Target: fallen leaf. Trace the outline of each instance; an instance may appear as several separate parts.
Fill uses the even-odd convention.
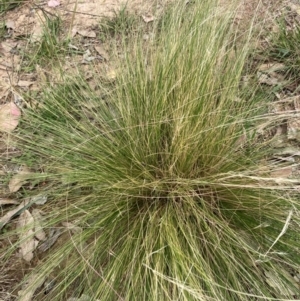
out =
[[[93,31],[84,30],[80,30],[76,32],[79,32],[77,33],[85,37],[92,38],[96,38],[96,33]]]
[[[22,290],[18,291],[18,295],[19,295],[18,301],[32,301],[34,294],[37,289],[42,286],[45,281],[45,277],[38,274],[31,274],[27,280]]]
[[[155,19],[156,18],[152,15],[142,15],[142,17],[145,23],[153,22]]]
[[[26,208],[29,203],[29,200],[24,200],[18,207],[10,211],[3,216],[0,220],[0,229],[4,227],[13,217],[21,213],[24,208]]]
[[[40,241],[45,241],[46,239],[46,234],[44,230],[43,231],[42,222],[43,218],[41,212],[41,210],[35,209],[32,210],[32,215],[34,219],[34,227],[35,237]]]
[[[56,7],[60,5],[60,1],[56,0],[49,0],[47,4],[48,4],[49,7],[54,7],[52,8]]]
[[[106,52],[102,46],[94,46],[94,47],[97,52],[103,59],[107,61],[109,60],[109,56],[107,52]]]
[[[14,30],[15,28],[15,22],[12,20],[8,19],[7,21],[6,19],[5,25],[7,29],[11,29]]]
[[[21,112],[19,108],[12,102],[0,106],[0,131],[9,133],[11,132],[18,126],[19,120],[21,116]]]
[[[19,80],[17,84],[19,87],[27,87],[31,86],[34,82],[31,81]]]
[[[14,200],[2,198],[0,198],[0,206],[5,205],[15,204],[19,204],[20,203]]]
[[[19,170],[17,174],[16,174],[10,179],[9,184],[9,191],[12,193],[18,191],[27,181],[31,173],[27,166],[23,165]]]
[[[20,254],[25,261],[30,262],[32,259],[34,255],[33,253],[37,246],[38,242],[34,237],[34,219],[33,217],[27,209],[20,214],[18,222],[17,228],[19,228],[21,234],[19,236],[21,242],[20,243]]]

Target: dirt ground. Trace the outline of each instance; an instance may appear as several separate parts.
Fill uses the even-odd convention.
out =
[[[34,54],[30,50],[41,38],[43,25],[45,21],[45,15],[59,15],[62,21],[63,31],[62,35],[65,39],[70,38],[72,42],[67,46],[76,49],[78,53],[71,56],[66,55],[64,68],[67,72],[80,65],[88,71],[90,62],[99,64],[102,69],[106,71],[106,75],[113,77],[114,67],[109,46],[99,39],[99,25],[104,17],[112,17],[125,5],[126,1],[116,0],[80,0],[76,1],[64,0],[39,1],[27,0],[21,5],[7,12],[4,16],[5,27],[3,37],[0,36],[0,105],[11,102],[22,102],[21,95],[25,92],[37,93],[41,88],[41,83],[47,81],[54,82],[59,79],[56,71],[49,65],[41,65],[37,64],[31,68],[24,68],[24,64],[28,59],[26,53]],[[296,0],[281,1],[277,0],[241,0],[235,22],[247,28],[254,15],[256,24],[260,24],[264,31],[276,31],[275,19],[287,10],[291,11],[296,18],[300,19],[300,3]],[[32,261],[27,262],[21,258],[19,254],[14,254],[4,269],[0,266],[0,301],[11,301],[17,299],[18,292],[12,291],[12,287],[21,281],[27,270],[31,269],[42,257],[37,255]],[[147,23],[154,19],[171,0],[128,0],[126,9]],[[0,188],[0,218],[18,206],[18,201],[6,203],[2,200],[12,200],[13,195],[9,189],[9,183],[4,182]],[[6,142],[7,136],[3,135],[0,141],[1,163],[15,151],[8,147]],[[278,127],[278,144],[289,132],[300,130],[300,125],[290,123],[290,128],[284,128]],[[279,75],[273,72],[268,74],[265,84],[270,86],[276,80],[280,80]],[[12,243],[9,239],[2,240],[0,236],[0,260],[2,251]],[[294,109],[300,106],[299,96],[293,95],[295,101],[293,105]],[[8,167],[3,163],[0,175],[6,175]],[[220,5],[224,10],[228,4],[228,0],[222,0]],[[267,43],[267,35],[262,35],[261,44]],[[277,96],[287,98],[289,94]],[[58,243],[63,236],[57,236]],[[261,65],[261,69],[269,67]],[[287,176],[291,171],[287,170]],[[300,152],[300,148],[295,151]]]
[[[25,59],[23,54],[41,39],[43,25],[45,22],[45,14],[51,15],[55,14],[61,17],[64,30],[63,35],[65,39],[81,37],[79,45],[71,45],[70,47],[78,48],[82,52],[91,51],[91,56],[95,56],[95,49],[102,46],[97,36],[97,30],[101,21],[104,17],[113,17],[117,11],[123,8],[125,4],[128,11],[142,18],[147,22],[160,13],[170,0],[131,0],[126,2],[119,0],[101,0],[83,1],[57,0],[58,7],[50,7],[47,1],[37,1],[28,0],[18,7],[7,12],[4,17],[6,32],[2,41],[0,39],[0,103],[5,103],[13,93],[17,94],[17,91],[38,90],[39,84],[51,71],[43,66],[36,66],[35,70],[28,72],[22,71],[22,65]],[[240,1],[238,12],[235,21],[245,26],[249,26],[248,22],[255,14],[257,23],[261,22],[263,26],[272,29],[273,25],[274,16],[281,13],[288,3],[278,0],[256,0],[246,1]],[[75,61],[82,61],[82,55],[76,58],[73,55],[70,63],[65,65],[67,69]],[[221,0],[221,6],[225,9],[228,4],[228,0]],[[297,4],[293,4],[294,0],[288,0],[296,11],[298,8]],[[66,57],[66,63],[70,58]]]

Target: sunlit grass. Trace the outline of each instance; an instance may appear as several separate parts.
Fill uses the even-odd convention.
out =
[[[18,137],[23,156],[18,159],[37,172],[40,181],[33,193],[45,193],[50,197],[44,209],[47,213],[45,227],[61,227],[68,221],[81,228],[77,231],[66,231],[61,242],[51,249],[35,270],[41,277],[50,275],[56,279],[56,284],[49,294],[38,296],[39,300],[66,300],[69,296],[78,297],[85,293],[92,300],[161,300],[253,300],[293,299],[298,289],[286,270],[299,269],[299,206],[293,180],[272,176],[271,171],[279,169],[281,165],[268,163],[270,147],[265,137],[259,135],[263,124],[271,124],[266,105],[267,99],[258,96],[255,87],[246,87],[240,83],[248,53],[251,30],[243,35],[244,42],[236,45],[237,33],[231,23],[233,13],[220,11],[214,1],[201,1],[201,5],[196,3],[188,8],[178,3],[154,28],[154,41],[146,45],[140,37],[126,49],[120,63],[121,68],[114,83],[109,85],[99,83],[99,91],[92,90],[84,79],[66,75],[63,82],[45,88],[38,107],[25,110]]]

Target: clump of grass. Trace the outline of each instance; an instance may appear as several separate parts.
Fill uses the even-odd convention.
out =
[[[18,137],[19,145],[32,168],[38,172],[41,183],[36,185],[35,193],[46,194],[50,197],[43,210],[49,213],[44,227],[62,227],[66,221],[80,227],[75,231],[65,231],[63,242],[52,248],[34,271],[41,277],[55,277],[55,285],[49,294],[36,296],[41,300],[64,300],[85,295],[91,300],[208,300],[260,300],[293,299],[298,291],[292,277],[285,270],[299,269],[299,203],[293,193],[293,180],[272,177],[271,171],[282,168],[279,163],[272,165],[266,161],[271,150],[266,140],[256,136],[256,131],[267,120],[265,105],[253,90],[244,89],[240,83],[249,49],[247,33],[244,42],[235,50],[236,31],[231,25],[232,14],[221,12],[214,1],[202,1],[188,8],[181,4],[176,5],[159,27],[155,42],[146,50],[142,42],[137,42],[125,54],[122,68],[110,90],[103,88],[101,94],[90,89],[85,80],[65,77],[64,82],[45,89],[39,107],[25,111]]]

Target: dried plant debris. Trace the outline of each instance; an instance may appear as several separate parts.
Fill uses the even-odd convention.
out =
[[[21,111],[20,110],[15,104],[11,102],[0,106],[0,132],[5,132],[9,133],[13,131],[18,126],[21,115]]]
[[[36,240],[34,236],[35,232],[34,229],[35,225],[33,216],[31,214],[27,209],[20,214],[18,222],[17,227],[20,231],[19,240],[20,238],[20,254],[22,258],[26,261],[31,261],[34,255],[33,251],[34,252],[38,244],[38,240]]]
[[[29,206],[33,204],[33,203],[28,200],[24,200],[18,207],[8,212],[3,216],[0,219],[0,229],[1,229],[13,218],[20,215],[22,212],[26,210]]]
[[[44,252],[51,248],[55,243],[59,237],[63,234],[63,230],[60,228],[53,228],[51,229],[50,230],[49,235],[48,239],[47,239],[40,245],[38,249],[43,252]]]
[[[6,205],[19,204],[19,203],[18,201],[6,198],[0,198],[0,206]]]
[[[34,204],[38,204],[39,198],[34,198],[29,198],[22,201],[21,202],[20,204],[19,203],[15,201],[13,202],[8,199],[3,199],[3,202],[9,203],[10,202],[19,204],[17,207],[11,210],[4,215],[0,218],[0,230],[12,219],[22,214],[25,210],[30,209],[30,207]],[[40,204],[44,204],[44,202],[43,202]],[[41,211],[38,212],[41,214]]]
[[[28,179],[30,178],[31,172],[27,166],[23,165],[24,166],[21,166],[16,174],[10,179],[9,184],[9,190],[11,193],[16,192],[26,183],[27,183]]]
[[[33,209],[32,211],[32,215],[34,219],[34,234],[36,238],[40,241],[45,241],[46,239],[46,234],[42,227],[43,219],[42,211],[38,209]]]

